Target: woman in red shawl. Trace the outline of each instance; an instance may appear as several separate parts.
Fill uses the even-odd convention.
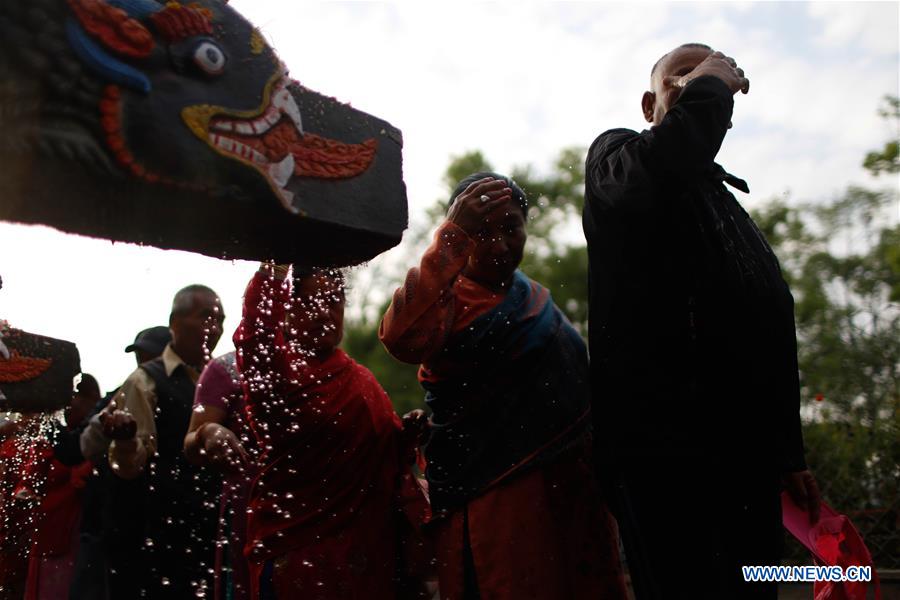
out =
[[[539,598],[545,600],[580,598],[625,599],[625,588],[619,561],[615,526],[599,494],[591,463],[590,401],[585,343],[550,298],[550,292],[517,270],[525,248],[527,203],[523,191],[506,177],[492,173],[476,173],[461,182],[451,198],[448,215],[418,267],[411,269],[384,317],[379,334],[388,351],[402,361],[420,364],[419,378],[432,412],[430,434],[425,450],[441,599],[451,600]]]
[[[27,571],[23,596],[27,600],[67,598],[77,552],[83,488],[93,466],[79,456],[78,462],[65,464],[55,456],[64,438],[73,434],[99,398],[99,387],[92,376],[84,374],[65,414],[65,428],[49,415],[27,414],[18,421],[0,428],[0,544],[0,598],[5,591],[21,599],[22,593],[17,591]]]
[[[34,476],[33,469],[24,468],[39,459],[38,449],[33,441],[40,429],[40,414],[26,414],[17,420],[5,422],[0,428],[0,598],[21,599],[24,595],[28,570],[28,556],[32,543],[36,503],[36,496],[31,490],[37,487],[37,482],[30,479]]]
[[[406,458],[401,443],[401,423],[385,393],[372,374],[337,348],[342,336],[345,297],[340,273],[323,271],[295,275],[292,300],[286,267],[263,264],[245,292],[243,318],[234,338],[247,401],[246,415],[262,450],[262,468],[251,493],[246,552],[253,572],[254,598],[279,599],[308,598],[386,600],[400,597],[402,584],[397,581],[398,528],[402,519],[397,507],[397,491]]]
[[[41,454],[40,473],[36,476],[41,479],[42,496],[38,510],[37,522],[29,558],[28,577],[25,600],[52,600],[68,597],[77,556],[79,525],[81,521],[82,505],[81,501],[86,482],[92,471],[92,463],[85,461],[74,467],[65,465],[53,456],[53,451],[49,444],[42,442],[40,450]]]
[[[92,463],[84,459],[78,450],[79,462],[73,464],[67,461],[67,452],[61,448],[65,438],[70,441],[79,433],[78,427],[90,413],[101,397],[99,386],[94,376],[83,374],[65,414],[65,426],[56,428],[52,441],[42,437],[35,445],[40,458],[30,464],[30,480],[40,482],[34,491],[40,497],[30,555],[25,600],[54,600],[68,597],[79,546],[79,537],[85,487],[93,469]]]

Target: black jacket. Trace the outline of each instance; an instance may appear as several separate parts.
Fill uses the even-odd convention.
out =
[[[690,461],[707,467],[734,465],[767,471],[805,469],[799,415],[799,385],[792,297],[775,257],[760,231],[723,183],[748,191],[744,182],[728,174],[714,162],[732,116],[733,98],[727,86],[716,77],[704,76],[690,83],[659,125],[641,133],[623,129],[607,131],[594,140],[587,157],[583,225],[588,244],[590,301],[589,330],[593,408],[599,461]]]

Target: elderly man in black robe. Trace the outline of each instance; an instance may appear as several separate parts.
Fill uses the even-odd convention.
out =
[[[744,582],[741,566],[779,564],[782,543],[780,492],[783,487],[817,520],[819,493],[805,463],[799,412],[799,383],[793,300],[776,258],[763,235],[726,186],[748,193],[747,184],[714,162],[731,121],[735,93],[749,91],[749,80],[733,59],[702,44],[685,44],[664,55],[651,70],[651,89],[642,97],[643,116],[653,127],[640,133],[625,129],[608,130],[596,139],[588,152],[583,223],[589,251],[590,312],[589,333],[598,470],[618,519],[637,598],[776,598],[776,584]]]

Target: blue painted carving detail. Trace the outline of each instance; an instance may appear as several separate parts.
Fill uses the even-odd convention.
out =
[[[152,88],[151,82],[145,74],[113,57],[94,41],[74,19],[70,18],[66,20],[66,32],[68,40],[76,54],[86,66],[105,79],[110,82],[119,84],[144,93],[149,93]]]
[[[151,15],[162,10],[164,5],[154,0],[108,0],[109,5],[124,10],[130,16],[139,20],[145,19]]]

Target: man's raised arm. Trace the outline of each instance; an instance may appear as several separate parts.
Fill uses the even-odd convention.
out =
[[[734,102],[733,95],[738,91],[749,92],[749,81],[733,60],[715,51],[687,73],[683,73],[674,65],[664,63],[652,77],[653,92],[646,92],[642,100],[644,117],[655,125],[641,134],[625,129],[610,130],[599,136],[590,149],[587,162],[587,183],[596,198],[608,198],[613,202],[625,185],[629,188],[645,186],[653,179],[676,182],[690,179],[710,169],[731,123]]]

